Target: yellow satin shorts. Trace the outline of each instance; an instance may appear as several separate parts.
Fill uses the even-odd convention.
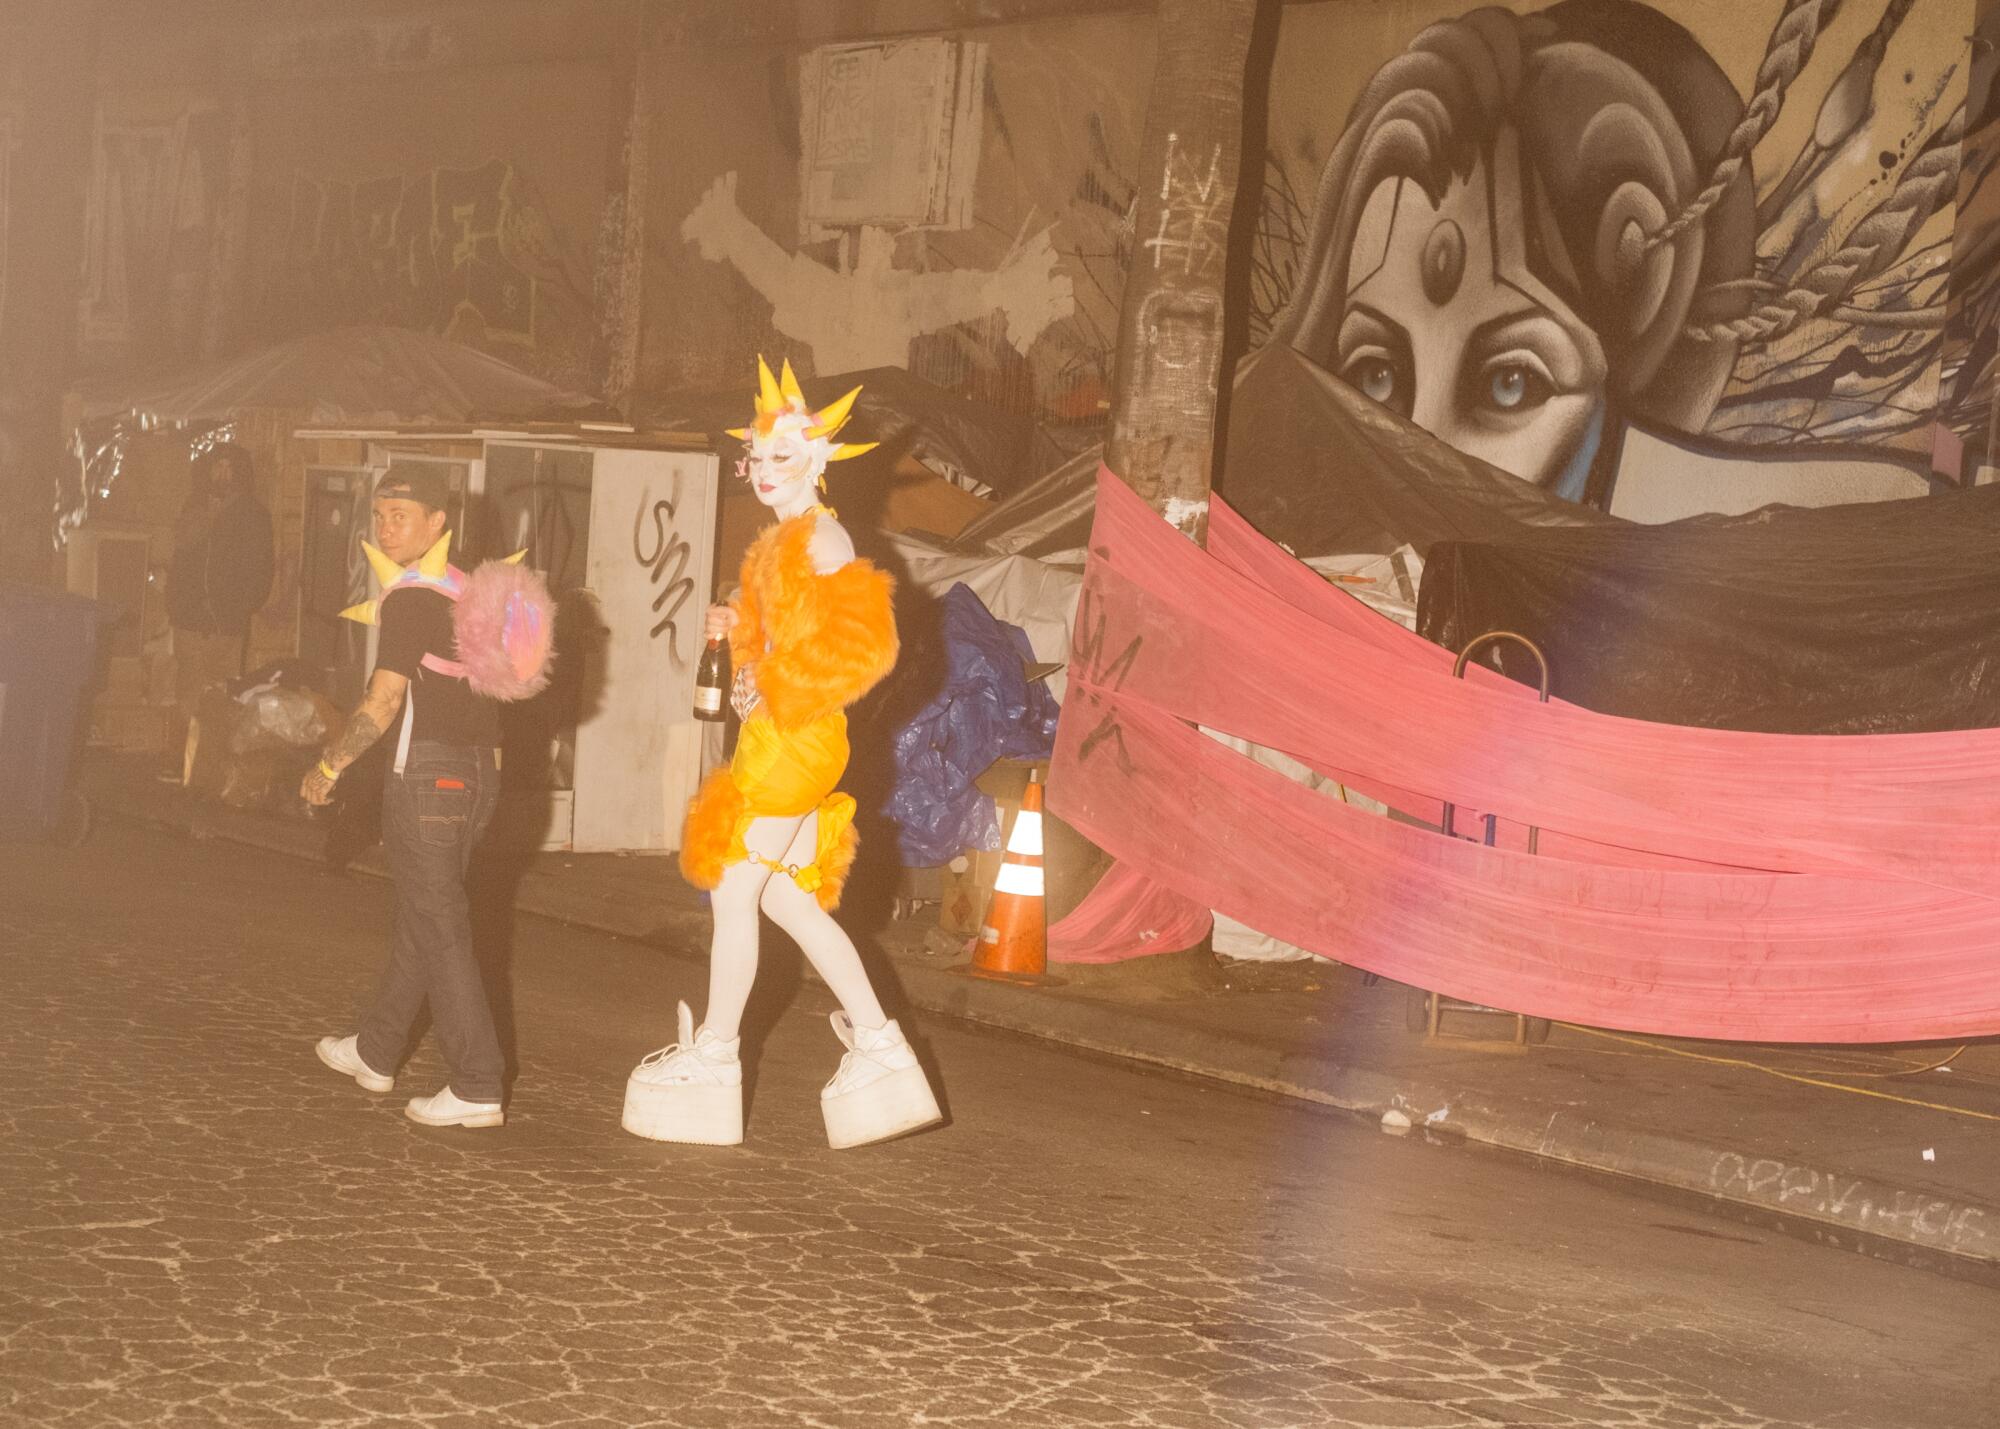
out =
[[[741,726],[729,777],[742,800],[723,860],[727,864],[749,859],[790,875],[803,891],[816,892],[828,857],[852,822],[856,807],[853,798],[835,789],[851,755],[845,713],[836,713],[783,733],[766,716],[755,714]],[[763,817],[794,817],[818,813],[817,846],[813,861],[805,865],[783,865],[749,852],[743,841],[752,820]]]

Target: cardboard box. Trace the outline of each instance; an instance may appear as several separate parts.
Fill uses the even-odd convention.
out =
[[[954,858],[942,869],[939,929],[947,934],[969,937],[976,936],[982,926],[987,902],[1003,856],[997,851],[971,851]]]
[[[1045,784],[1048,772],[1048,761],[1000,759],[974,780],[975,787],[992,797],[1003,810],[1002,847],[1011,822],[1011,813],[1018,811],[1031,771]]]
[[[974,786],[994,799],[1001,832],[1001,850],[965,851],[943,868],[939,921],[940,931],[953,935],[976,936],[982,926],[988,900],[1002,862],[1005,845],[1012,832],[1031,770],[1045,779],[1048,765],[1039,761],[999,760],[976,780]]]

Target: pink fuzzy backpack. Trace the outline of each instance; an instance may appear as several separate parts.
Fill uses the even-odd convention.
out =
[[[529,699],[549,686],[556,606],[542,574],[520,563],[520,556],[502,560],[488,560],[468,576],[452,566],[443,582],[424,584],[453,600],[455,661],[428,654],[421,663],[438,673],[466,679],[475,694],[505,702]]]

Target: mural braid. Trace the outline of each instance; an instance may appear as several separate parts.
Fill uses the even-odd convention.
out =
[[[1813,55],[1819,35],[1837,14],[1844,0],[1790,0],[1773,32],[1756,80],[1756,88],[1739,123],[1732,132],[1707,186],[1670,222],[1651,236],[1646,245],[1648,253],[1672,242],[1692,226],[1701,223],[1739,175],[1755,147],[1780,114],[1786,92]]]
[[[1743,317],[1691,328],[1690,335],[1702,340],[1734,338],[1746,343],[1773,341],[1830,306],[1842,302],[1862,284],[1886,269],[1898,258],[1911,236],[1935,213],[1954,200],[1965,118],[1961,109],[1904,171],[1890,197],[1854,229],[1833,255],[1806,273],[1797,285]],[[1873,321],[1874,313],[1845,309],[1832,314],[1850,321]]]

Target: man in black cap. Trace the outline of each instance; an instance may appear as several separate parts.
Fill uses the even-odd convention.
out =
[[[316,1049],[322,1062],[371,1091],[390,1092],[420,1013],[427,1002],[451,1078],[443,1091],[409,1101],[405,1114],[426,1126],[486,1127],[503,1125],[502,1055],[473,945],[465,880],[471,853],[491,818],[499,793],[497,704],[473,692],[463,677],[442,672],[436,665],[455,661],[451,599],[438,590],[418,583],[386,593],[380,604],[377,662],[361,704],[329,744],[300,791],[314,805],[326,805],[342,772],[387,734],[393,747],[382,810],[384,851],[394,879],[396,907],[390,960],[353,1036],[321,1038]],[[377,485],[373,508],[374,543],[392,561],[407,569],[446,534],[449,491],[437,468],[393,465]]]

